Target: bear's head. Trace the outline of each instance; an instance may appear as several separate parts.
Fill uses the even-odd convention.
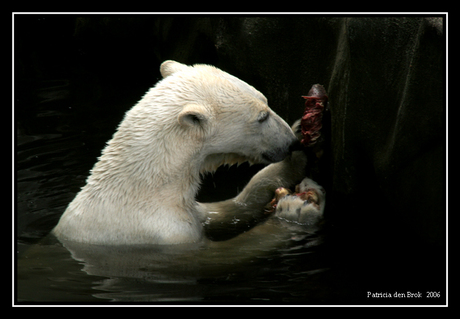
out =
[[[189,66],[173,61],[165,61],[161,66],[161,73],[164,78],[157,87],[180,105],[176,115],[180,134],[189,144],[193,144],[199,150],[201,163],[200,172],[212,171],[221,165],[245,162],[269,164],[283,160],[289,154],[290,146],[298,141],[288,124],[269,108],[265,96],[254,88],[243,81],[215,67],[201,64]]]

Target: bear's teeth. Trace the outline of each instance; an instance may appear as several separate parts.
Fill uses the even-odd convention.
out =
[[[227,154],[213,154],[208,156],[205,160],[201,168],[200,173],[214,172],[221,166],[225,165],[232,166],[236,164],[238,166],[246,162],[248,162],[251,166],[257,163],[256,159],[249,158],[242,155],[233,153]]]

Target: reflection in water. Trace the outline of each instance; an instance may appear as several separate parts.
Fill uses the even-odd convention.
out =
[[[53,236],[47,236],[41,243],[30,246],[23,246],[24,251],[19,253],[18,268],[18,299],[25,301],[147,301],[157,302],[248,303],[266,301],[288,303],[317,303],[318,299],[312,292],[313,286],[309,286],[309,282],[327,270],[324,262],[315,252],[317,236],[299,241],[292,240],[283,248],[277,250],[265,251],[253,246],[240,246],[233,249],[229,246],[211,243],[164,246],[141,245],[137,246],[115,246],[83,245],[68,242],[60,243]]]

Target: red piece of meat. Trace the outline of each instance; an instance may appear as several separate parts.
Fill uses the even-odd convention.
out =
[[[306,146],[310,146],[314,145],[317,139],[321,136],[322,120],[323,111],[327,107],[328,99],[326,92],[323,86],[319,84],[314,84],[306,96],[301,96],[306,99],[305,104],[305,110],[301,120],[301,129],[303,138],[301,143]]]

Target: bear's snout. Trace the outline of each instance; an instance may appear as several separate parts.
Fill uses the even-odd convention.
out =
[[[262,154],[262,158],[268,162],[270,163],[274,163],[282,161],[289,153],[287,152],[282,152],[272,151],[270,152],[266,152]]]
[[[266,160],[271,163],[274,163],[279,162],[283,160],[290,154],[294,151],[298,149],[297,143],[298,144],[300,145],[300,141],[296,138],[295,138],[289,143],[285,145],[287,146],[282,147],[278,147],[262,153],[262,157]]]

